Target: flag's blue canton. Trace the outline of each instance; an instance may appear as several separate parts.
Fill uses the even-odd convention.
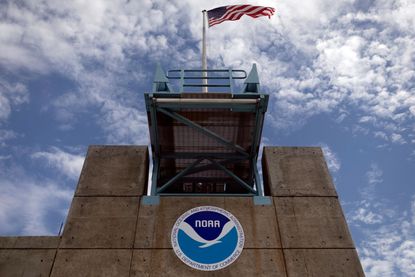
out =
[[[208,11],[207,10],[208,20],[214,19],[218,19],[222,17],[226,12],[227,10],[227,6],[221,6],[223,7],[219,7]]]

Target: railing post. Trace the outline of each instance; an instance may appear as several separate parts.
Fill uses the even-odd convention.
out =
[[[234,94],[233,93],[233,77],[232,73],[233,75],[233,70],[231,69],[230,68],[228,72],[229,76],[229,81],[230,93]]]
[[[184,71],[182,68],[180,71],[180,92],[183,93],[184,89],[184,84],[185,86],[184,82],[184,78],[185,80],[184,75]]]

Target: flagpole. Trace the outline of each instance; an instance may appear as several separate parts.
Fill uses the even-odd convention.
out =
[[[208,92],[208,88],[206,85],[208,84],[207,79],[207,66],[206,47],[206,10],[203,10],[202,13],[203,26],[202,35],[202,75],[203,79],[202,80],[202,84],[206,86],[203,86],[202,88],[202,92],[206,93]]]

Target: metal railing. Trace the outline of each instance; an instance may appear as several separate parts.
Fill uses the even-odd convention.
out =
[[[247,79],[247,75],[246,71],[242,70],[226,69],[202,70],[190,70],[178,69],[176,70],[168,70],[166,77],[170,80],[179,80],[180,92],[184,91],[186,87],[199,87],[201,88],[206,87],[225,88],[229,88],[232,94],[234,85],[232,81],[237,80]],[[193,82],[197,80],[201,81],[197,83],[195,82]],[[205,84],[203,80],[208,80]],[[202,73],[206,73],[206,75]]]
[[[178,81],[179,91],[175,91],[180,93],[184,92],[186,88],[202,88],[202,92],[207,92],[207,88],[226,88],[230,91],[219,90],[218,92],[227,92],[234,93],[234,80],[245,80],[242,91],[244,93],[259,93],[259,80],[255,64],[254,64],[249,74],[245,70],[235,69],[213,69],[203,70],[193,69],[189,70],[185,69],[176,69],[167,71],[166,75],[159,65],[157,67],[155,77],[153,84],[153,92],[175,92],[171,83],[172,82]]]

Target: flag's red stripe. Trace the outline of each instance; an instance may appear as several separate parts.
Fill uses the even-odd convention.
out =
[[[248,9],[252,6],[250,5],[232,5],[234,6],[229,6],[227,7],[227,11],[221,18],[215,19],[216,18],[211,19],[213,22],[217,20],[225,19],[226,20],[232,20],[230,19],[229,19],[233,14],[239,12],[239,11],[243,11],[244,9]],[[225,21],[223,20],[220,22]],[[216,24],[218,24],[217,22]]]
[[[248,9],[244,9],[243,11],[239,11],[235,13],[232,17],[232,21],[233,20],[237,18],[238,19],[244,15],[245,14],[247,15],[254,14],[263,9],[262,7],[251,7]]]

